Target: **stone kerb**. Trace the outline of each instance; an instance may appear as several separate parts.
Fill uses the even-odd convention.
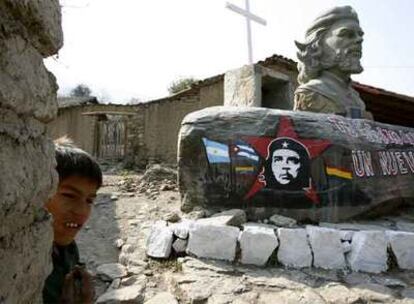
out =
[[[414,233],[410,232],[392,231],[387,231],[386,235],[388,239],[390,247],[397,261],[399,269],[414,270]]]
[[[387,253],[387,240],[383,231],[359,231],[354,233],[351,244],[351,250],[348,255],[347,259],[351,269],[354,271],[360,271],[378,273],[386,271],[388,267],[387,262],[388,258]]]
[[[160,221],[152,226],[149,236],[147,240],[147,255],[154,258],[167,258],[170,256],[172,243],[173,243],[173,231],[167,227],[167,223],[164,221]]]
[[[147,245],[147,255],[156,258],[169,258],[172,252],[177,256],[185,254],[193,255],[199,258],[218,259],[247,265],[268,266],[274,267],[278,263],[286,267],[299,268],[307,268],[311,267],[338,270],[348,270],[359,272],[379,273],[386,271],[391,257],[387,252],[387,247],[391,249],[400,269],[414,270],[414,233],[399,231],[387,231],[364,230],[354,231],[308,225],[304,227],[298,226],[294,228],[279,227],[272,225],[252,222],[242,223],[237,227],[224,224],[222,216],[213,216],[211,218],[195,220],[184,220],[178,223],[157,222],[152,228]],[[234,216],[240,216],[241,212],[236,212]],[[235,220],[227,218],[226,222]]]
[[[277,247],[279,243],[275,233],[275,229],[271,227],[265,227],[255,224],[249,225],[244,225],[243,230],[240,234],[239,239],[241,254],[240,262],[243,264],[250,264],[255,265],[262,266],[266,264],[269,258]]]
[[[218,259],[223,260],[234,261],[236,256],[237,239],[240,231],[238,227],[222,226],[218,226],[206,224],[195,224],[189,232],[189,240],[186,252],[194,255],[198,257]]]
[[[312,263],[312,255],[307,236],[306,230],[302,228],[294,229],[296,228],[278,228],[277,233],[280,243],[279,249],[277,255],[277,259],[282,265],[297,268],[311,267]]]
[[[344,251],[341,241],[341,235],[340,231],[333,229],[314,226],[307,226],[306,228],[310,244],[313,254],[313,266],[322,268],[327,269],[342,269],[346,268],[346,264],[345,260]]]

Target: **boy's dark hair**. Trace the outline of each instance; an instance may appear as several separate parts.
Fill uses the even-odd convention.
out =
[[[59,175],[59,181],[60,181],[71,176],[76,176],[85,177],[97,183],[98,189],[102,184],[102,172],[98,164],[94,158],[89,154],[73,145],[73,143],[70,139],[66,137],[62,137],[55,141],[55,155],[57,163],[56,169]]]

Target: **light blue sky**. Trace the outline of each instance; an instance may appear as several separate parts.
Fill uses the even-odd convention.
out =
[[[63,7],[63,24],[65,43],[57,58],[46,59],[47,66],[57,77],[61,93],[66,93],[78,83],[84,83],[91,87],[94,94],[105,100],[120,103],[128,102],[131,97],[150,99],[165,96],[170,82],[177,78],[191,76],[201,79],[219,74],[247,63],[245,20],[240,16],[225,8],[226,0],[60,0]],[[301,40],[308,25],[321,11],[336,5],[352,5],[359,15],[361,25],[365,33],[362,62],[365,70],[362,74],[352,77],[357,81],[403,94],[414,96],[414,44],[413,40],[414,22],[414,0],[358,0],[350,1],[328,0],[250,0],[251,11],[267,20],[268,26],[253,24],[254,61],[259,61],[276,53],[296,60],[295,39]],[[244,6],[244,0],[227,0],[239,6]]]

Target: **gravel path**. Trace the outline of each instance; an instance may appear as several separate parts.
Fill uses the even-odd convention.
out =
[[[207,303],[212,304],[307,303],[311,304],[326,303],[414,303],[414,272],[393,271],[379,275],[371,275],[363,273],[347,273],[343,271],[324,271],[316,269],[291,270],[280,267],[265,268],[251,267],[216,261],[201,260],[190,257],[184,257],[167,260],[158,260],[148,259],[145,254],[145,242],[151,226],[157,220],[169,218],[174,213],[182,217],[192,216],[182,214],[179,209],[179,196],[174,181],[142,181],[142,174],[105,175],[104,182],[94,206],[92,217],[78,237],[78,243],[82,257],[95,277],[97,296],[106,295],[99,299],[98,303],[144,303],[153,297],[152,303]],[[122,278],[103,278],[97,267],[110,263],[120,263],[127,268],[127,275]]]

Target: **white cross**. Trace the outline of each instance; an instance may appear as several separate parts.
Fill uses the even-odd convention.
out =
[[[255,21],[256,22],[265,26],[267,24],[266,20],[250,12],[250,9],[249,0],[245,0],[245,4],[246,8],[244,9],[237,6],[228,2],[226,2],[226,8],[227,8],[245,17],[246,18],[247,32],[248,55],[249,64],[253,63],[252,37],[251,32],[251,20]]]

